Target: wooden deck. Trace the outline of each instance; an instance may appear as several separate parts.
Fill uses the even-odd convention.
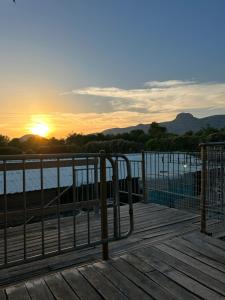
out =
[[[33,263],[7,269],[0,272],[0,278],[2,286],[0,293],[0,299],[94,299],[137,299],[141,298],[146,299],[225,299],[225,242],[199,233],[199,216],[158,205],[138,203],[134,205],[135,229],[134,233],[127,239],[111,243],[110,248],[111,259],[106,262],[101,261],[101,247],[90,248],[58,256]],[[124,218],[126,219],[126,208],[124,208]]]

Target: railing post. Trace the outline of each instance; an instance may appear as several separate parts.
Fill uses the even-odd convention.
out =
[[[109,259],[108,248],[108,226],[107,207],[107,191],[106,172],[106,156],[104,151],[100,151],[100,193],[101,213],[101,236],[103,244],[102,245],[102,250],[103,260],[107,260]]]
[[[145,165],[146,167],[145,160],[145,153],[146,152],[142,151],[142,181],[143,197],[143,202],[146,203],[147,203],[146,185],[146,170]]]
[[[201,178],[201,193],[200,202],[201,220],[201,231],[202,233],[206,233],[206,194],[207,176],[207,156],[206,145],[202,144],[201,147],[201,159],[202,163]]]
[[[113,203],[114,221],[114,238],[118,238],[119,236],[119,227],[120,227],[118,223],[119,210],[118,209],[120,204],[119,201],[119,188],[118,171],[118,157],[116,157],[114,164],[113,171],[113,175],[112,179],[113,183],[113,196],[114,200]]]
[[[98,189],[98,160],[99,159],[95,158],[94,169],[94,195],[95,199],[98,199],[99,192]],[[96,205],[94,209],[95,215],[97,215],[98,217],[99,213],[99,205]]]

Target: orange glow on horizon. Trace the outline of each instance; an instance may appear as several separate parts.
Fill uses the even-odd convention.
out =
[[[32,126],[30,130],[32,134],[37,135],[42,137],[46,137],[48,135],[49,129],[48,125],[43,123],[39,123],[35,124],[33,127]]]
[[[35,135],[37,135],[41,137],[49,137],[49,135],[52,131],[53,127],[48,117],[47,116],[39,115],[34,115],[32,116],[31,117],[31,122],[28,123],[26,128],[30,131],[29,132]]]

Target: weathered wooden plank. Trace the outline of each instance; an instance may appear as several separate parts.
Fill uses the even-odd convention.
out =
[[[23,239],[21,238],[20,242],[15,246],[10,244],[8,248],[8,256],[10,260],[15,259],[23,256]],[[41,253],[41,236],[39,235],[40,236],[33,241],[28,240],[30,239],[28,237],[27,241],[27,253],[30,255],[35,255],[39,253]],[[55,247],[57,243],[57,229],[54,234],[54,236],[52,233],[51,237],[45,237],[45,245],[46,253],[49,251],[53,251],[57,249]],[[72,247],[73,245],[72,240],[73,242],[73,232],[68,232],[62,233],[61,231],[62,244],[64,248]],[[86,233],[77,231],[77,235],[78,237],[77,241],[77,245],[82,244],[86,242]],[[100,231],[91,231],[91,234],[92,240],[97,240],[100,236]],[[146,239],[151,240],[155,237],[162,236],[169,233],[164,233],[163,231],[160,233],[155,233],[157,234],[151,233],[153,234]],[[137,236],[140,241],[142,240],[142,236]],[[132,238],[136,238],[134,234]],[[145,239],[147,244],[147,241],[144,237],[143,242]]]
[[[213,291],[209,288],[198,282],[198,281],[191,278],[179,271],[164,262],[161,261],[161,257],[159,253],[158,257],[160,257],[160,259],[155,256],[153,257],[150,255],[146,255],[146,249],[145,252],[134,253],[138,255],[139,255],[147,261],[145,262],[150,264],[154,267],[160,272],[174,281],[178,284],[182,286],[186,289],[198,296],[203,298],[204,299],[223,299],[225,298],[221,295]],[[148,249],[149,252],[152,249]]]
[[[185,263],[197,269],[206,274],[209,274],[214,278],[224,283],[225,283],[225,278],[224,273],[220,271],[215,269],[210,266],[203,263],[198,260],[175,249],[163,244],[155,246],[159,249],[169,254],[170,255],[175,257]]]
[[[77,269],[73,268],[74,269],[69,269],[61,272],[62,275],[67,282],[70,286],[76,293],[79,297],[80,299],[84,299],[84,300],[88,299],[93,300],[100,300],[101,298],[99,294],[96,291],[90,284],[81,274]]]
[[[40,253],[41,253],[41,237],[39,232],[39,238],[33,239],[28,230],[27,235],[27,249],[28,253],[32,253],[34,255]],[[55,250],[55,248],[57,240],[57,227],[54,232],[52,229],[50,232],[46,231],[45,238],[46,253],[48,252],[46,251],[51,251]],[[73,238],[72,224],[70,227],[63,231],[66,233],[60,236],[62,236],[62,243],[65,247],[65,248],[72,245],[71,242],[71,238]],[[23,239],[21,235],[20,243],[19,246],[21,247],[16,249],[18,250],[16,252],[15,249],[13,242],[11,241],[8,249],[10,254],[10,251],[12,251],[12,256],[11,254],[10,259],[13,259],[14,255],[18,256],[20,252],[19,251],[21,248],[21,257],[23,254]],[[83,233],[80,235],[79,227],[76,233],[80,236],[79,237],[80,242],[85,242],[85,234]],[[94,238],[99,236],[100,229],[99,227],[98,231],[96,227],[96,231],[91,231],[91,236]],[[146,233],[144,231],[139,237],[137,237],[141,239],[141,235],[142,235],[144,240]],[[157,228],[154,230],[158,230],[160,234],[159,235],[163,234],[163,231],[161,231]],[[135,231],[132,237],[133,238],[137,234]],[[93,224],[92,228],[95,228],[96,224],[97,223]],[[149,239],[149,235],[145,238]],[[165,227],[165,231],[166,229],[168,227]],[[174,230],[174,228],[172,232],[173,234]],[[84,226],[83,229],[85,230]],[[31,249],[33,248],[34,250]]]
[[[174,238],[171,242],[171,240],[166,241],[165,243],[171,247],[176,249],[198,260],[211,266],[212,267],[217,269],[225,273],[225,265],[223,262],[224,258],[221,263],[219,260],[214,259],[214,256],[209,253],[208,252],[203,250],[197,246],[197,247],[191,243],[181,238]]]
[[[153,247],[149,247],[143,250],[135,251],[135,255],[144,259],[148,263],[155,267],[159,271],[163,273],[168,270],[171,270],[175,269],[177,273],[181,275],[181,277],[187,280],[183,280],[183,284],[178,283],[187,289],[191,286],[190,281],[185,287],[185,282],[189,280],[189,278],[200,283],[199,288],[200,289],[196,289],[195,295],[200,296],[205,294],[205,288],[206,288],[206,293],[209,297],[208,292],[213,294],[212,297],[218,296],[218,294],[211,291],[211,289],[220,294],[225,296],[225,288],[224,284],[210,276],[191,266],[185,263],[161,250],[156,245]],[[173,277],[167,276],[170,275],[169,273],[165,275],[173,280]],[[191,288],[189,292],[194,292]],[[205,287],[205,284],[208,288]]]
[[[45,281],[38,279],[39,283],[34,285],[34,280],[27,282],[24,290],[28,289],[28,296],[37,299],[47,299],[53,295],[57,299],[72,299],[99,299],[103,297],[107,299],[137,299],[141,298],[146,299],[180,299],[184,300],[201,298],[208,299],[225,299],[225,286],[220,274],[224,275],[222,251],[222,246],[217,252],[217,243],[213,244],[204,239],[204,244],[213,246],[202,250],[200,247],[199,236],[190,239],[191,233],[187,239],[177,238],[170,241],[173,236],[179,236],[196,229],[198,218],[194,215],[152,205],[141,205],[137,204],[136,227],[132,236],[125,240],[118,241],[111,244],[111,256],[123,253],[129,249],[136,249],[132,253],[123,255],[119,258],[108,262],[100,262],[81,267],[78,270],[74,268],[44,277]],[[15,277],[31,276],[37,272],[49,271],[92,258],[100,256],[100,246],[93,249],[81,250],[64,255],[29,264],[23,268],[20,267],[9,269],[7,273],[8,279]],[[54,249],[57,236],[57,220],[50,220],[46,226],[46,241],[49,250]],[[61,230],[63,246],[69,246],[72,241],[73,231],[71,226],[72,217],[62,219]],[[31,229],[27,235],[30,240],[29,253],[35,254],[39,251],[40,236],[37,224],[31,224]],[[16,229],[12,234],[11,242],[9,248],[12,254],[17,250],[17,255],[22,255],[22,235]],[[80,228],[77,233],[81,242],[86,240],[86,224],[83,216],[79,221]],[[100,222],[93,216],[91,229],[93,238],[100,232]],[[121,208],[121,217],[125,227],[129,224],[127,208]],[[113,212],[109,210],[110,230],[112,230]],[[0,271],[0,281],[4,276],[3,271]],[[212,256],[216,253],[216,261]],[[148,244],[155,245],[147,248]]]
[[[32,299],[33,300],[38,300],[43,299],[50,300],[54,300],[54,298],[51,293],[49,289],[45,283],[43,279],[34,279],[36,280],[31,280],[26,282],[25,284]]]
[[[164,300],[165,299],[176,299],[173,295],[166,291],[161,287],[149,278],[142,273],[137,270],[134,269],[131,265],[120,258],[111,261],[112,265],[120,272],[123,274],[130,280],[135,284],[142,289],[151,296],[156,299]]]
[[[215,246],[220,249],[225,250],[225,242],[220,240],[221,239],[216,239],[209,236],[205,234],[201,233],[197,231],[198,232],[194,232],[194,234],[194,235],[203,241],[205,241],[210,244]],[[189,234],[185,234],[184,237],[188,236],[192,236],[193,234],[193,233]]]
[[[34,245],[35,250],[37,249],[36,245],[40,245],[40,241],[41,237],[40,237],[40,233],[37,228],[39,227],[36,224],[36,234],[38,234],[39,235],[39,239],[37,240],[35,240],[35,232],[31,231],[31,233],[28,226],[27,227],[27,246],[30,247],[30,244],[33,239],[34,241]],[[48,236],[49,234],[48,229],[49,223],[52,223],[51,221],[49,222],[49,220],[45,226],[45,241],[46,247],[48,244]],[[71,223],[70,226],[67,230],[66,228],[66,234],[73,234]],[[10,238],[10,246],[8,249],[10,253],[10,249],[16,242],[15,240],[13,243],[13,239]],[[17,234],[17,237],[15,237],[19,240],[20,238],[20,247],[23,246],[21,242],[23,239],[22,235],[21,234],[21,239]],[[56,236],[57,237],[57,231],[56,231],[54,232],[52,229],[50,232],[55,235],[53,238],[54,240]],[[100,230],[100,221],[98,225],[98,230]],[[15,253],[15,249],[13,246],[12,251],[14,253]],[[96,225],[97,224],[93,224],[92,228],[94,227],[95,229]],[[84,227],[85,225],[84,223],[83,225],[83,229],[87,229]],[[68,238],[71,242],[71,236],[70,236]],[[20,252],[16,251],[16,255],[18,255],[18,253]],[[63,244],[67,245],[64,243],[66,242],[64,239]],[[61,226],[62,229],[65,227]],[[16,249],[19,250],[19,249],[20,248]],[[23,250],[22,247],[21,250]],[[57,228],[55,229],[57,230]],[[79,227],[78,229],[80,229]],[[3,249],[2,250],[3,252]]]
[[[6,292],[8,300],[29,300],[31,299],[29,295],[25,285],[24,284],[20,284],[20,285],[13,286],[6,288]]]
[[[47,285],[56,299],[58,300],[65,299],[72,300],[76,300],[80,299],[78,297],[71,288],[65,281],[63,277],[58,273],[57,273],[45,277],[44,279]]]
[[[119,299],[123,300],[128,298],[118,290],[114,285],[98,272],[92,267],[94,266],[87,266],[85,267],[79,268],[79,270],[82,274],[98,291],[104,299],[112,300],[115,299],[115,300]]]
[[[27,253],[30,255],[36,255],[41,254],[41,237],[35,241],[35,243],[30,243],[29,239],[28,241],[27,239]],[[17,252],[16,249],[10,245],[9,252],[9,257],[12,261],[12,259],[16,259],[20,257],[22,258],[23,256],[23,241],[21,238],[20,247],[21,248],[17,248]],[[56,249],[57,243],[57,230],[54,237],[53,235],[50,240],[45,239],[45,241],[46,253],[57,250]],[[62,236],[62,244],[64,248],[72,247],[73,234],[67,234],[66,232],[66,236]],[[178,233],[171,233],[170,235],[166,235],[161,237],[161,233],[157,239],[158,235],[156,235],[156,239],[154,239],[154,234],[151,238],[150,241],[152,242],[157,240],[164,239],[171,237],[174,235],[178,235]],[[77,245],[82,244],[86,242],[86,234],[81,234],[77,243]],[[122,243],[117,242],[117,244],[114,244],[118,251],[122,245],[126,246],[127,243],[123,241]],[[99,233],[97,233],[91,232],[91,236],[93,240],[98,238],[99,237]],[[131,241],[135,239],[140,241],[141,242],[141,237],[137,237],[136,239],[134,234],[130,240]],[[142,241],[142,243],[148,244],[148,241]],[[121,249],[125,249],[123,246]],[[114,247],[113,245],[113,249],[115,249]],[[137,246],[139,245],[138,243]]]
[[[121,258],[125,260],[132,265],[137,269],[142,272],[148,277],[152,280],[154,281],[176,297],[177,298],[183,300],[191,300],[191,299],[195,300],[199,299],[194,295],[190,292],[183,288],[175,282],[161,273],[157,270],[152,267],[151,265],[146,263],[146,261],[136,256],[131,253],[121,256]]]
[[[120,256],[120,257],[133,266],[138,270],[143,273],[146,273],[151,272],[155,270],[153,267],[148,264],[143,260],[133,255],[131,254],[133,253],[127,253]]]
[[[127,239],[118,241],[111,244],[111,255],[116,254],[123,253],[129,249],[133,249],[151,243],[173,237],[192,230],[192,226],[188,226],[196,221],[194,214],[187,214],[174,209],[170,214],[170,209],[156,204],[150,204],[136,203],[134,206],[135,230],[131,236]],[[12,267],[7,270],[11,271],[6,276],[3,270],[0,270],[0,284],[21,278],[25,278],[34,274],[39,274],[47,270],[70,266],[75,263],[83,261],[86,259],[97,258],[101,253],[101,247],[96,247],[95,249],[83,250],[77,250],[70,253],[42,260],[27,264],[22,268],[20,266],[16,267]],[[10,260],[23,259],[23,228],[21,225],[20,228],[9,228],[9,235],[8,252]],[[27,254],[30,256],[41,255],[41,238],[40,223],[27,224]],[[57,230],[57,220],[45,220],[45,239],[46,253],[57,249],[57,241],[58,237]],[[63,248],[71,247],[73,243],[73,217],[61,218],[61,235]],[[86,220],[86,216],[76,216],[77,244],[78,245],[87,241],[87,234],[86,230],[87,226]],[[100,232],[100,219],[91,213],[91,240],[98,239]],[[121,206],[121,220],[124,226],[128,226],[129,222],[127,206]],[[109,225],[110,233],[113,233],[113,211],[111,207],[109,210]],[[3,260],[4,248],[0,246],[0,264]],[[165,225],[165,220],[169,220],[169,224]]]
[[[4,290],[0,290],[0,300],[7,300],[5,291]]]
[[[160,215],[159,212],[153,212],[153,216],[151,211],[147,210],[148,207],[143,206],[140,215],[137,215],[136,210],[137,204],[134,205],[134,210],[135,214],[134,217],[137,222],[136,223],[137,229],[139,228],[141,232],[143,229],[147,230],[147,224],[148,226],[151,219],[153,223],[155,223],[154,218],[153,218],[156,213],[157,215],[157,219]],[[18,238],[18,234],[21,235],[20,231],[23,230],[22,226],[15,226],[17,227],[9,228],[8,232],[8,236],[10,233],[10,238],[12,242],[13,237]],[[31,233],[33,238],[35,238],[35,234],[39,233],[37,229],[39,223],[34,223],[32,224],[27,224],[27,228],[29,228],[28,236]],[[128,211],[125,211],[125,207],[127,207],[126,205],[121,207],[121,216],[120,214],[122,224],[126,225],[123,223],[124,219],[127,225],[128,222]],[[52,226],[57,226],[57,220],[53,219],[51,220],[47,220],[47,222],[45,222],[45,230],[47,234],[47,232],[49,227],[52,228]],[[68,217],[64,218],[62,216],[61,221],[62,226],[67,226],[67,223],[71,221],[72,217]],[[108,209],[109,215],[109,220],[111,220],[112,222],[113,216],[113,212],[111,208]],[[92,215],[92,222],[98,221],[99,219],[96,215]],[[79,202],[76,204],[78,207],[84,205],[85,207],[85,202]],[[80,216],[76,216],[76,221],[79,222],[80,218],[82,222],[82,219]],[[3,230],[0,230],[0,237],[4,234]],[[94,202],[99,200],[95,200],[94,199],[93,206],[96,204],[98,204]],[[169,214],[171,215],[173,219],[177,216]],[[35,208],[33,212],[32,209],[30,214],[31,214],[35,212]],[[85,226],[84,221],[81,226]],[[23,209],[22,211],[18,211],[23,214]],[[167,212],[167,219],[169,215]],[[40,209],[41,208],[37,208],[37,210]],[[90,206],[92,205],[91,201]],[[183,214],[178,214],[181,215]]]
[[[180,285],[157,270],[155,270],[151,272],[146,274],[146,275],[162,287],[173,295],[178,299],[183,300],[196,300],[200,298],[196,296],[190,291],[189,291],[182,287]]]
[[[204,248],[201,250],[205,252],[203,253],[210,257],[213,257],[215,260],[223,262],[225,265],[225,261],[224,250],[220,249],[221,248],[214,246],[216,245],[211,245],[211,244],[203,240],[198,238],[197,236],[192,234],[193,235],[188,235],[184,236],[184,239],[190,242],[194,245],[199,249]]]
[[[93,265],[97,271],[101,272],[103,276],[104,276],[109,280],[126,296],[130,299],[134,300],[139,299],[144,299],[148,300],[149,299],[154,299],[146,293],[137,286],[132,282],[123,274],[121,273],[111,265],[107,263],[99,262]]]

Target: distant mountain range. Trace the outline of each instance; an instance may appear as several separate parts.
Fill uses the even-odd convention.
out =
[[[158,123],[162,126],[166,127],[168,132],[179,134],[182,134],[190,130],[194,132],[198,131],[199,130],[204,127],[208,126],[220,129],[221,128],[225,127],[225,115],[215,115],[207,117],[201,118],[197,118],[192,115],[193,114],[187,113],[179,113],[174,120],[166,122],[164,122]],[[150,124],[137,124],[139,125],[122,128],[116,128],[108,129],[103,131],[103,134],[116,134],[129,132],[133,130],[141,129],[147,132],[149,128]]]

